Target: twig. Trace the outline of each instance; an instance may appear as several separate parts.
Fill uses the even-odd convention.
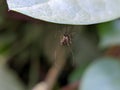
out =
[[[69,50],[69,49],[62,46],[59,46],[56,50],[56,54],[57,56],[55,61],[53,65],[48,72],[48,73],[44,82],[39,83],[35,88],[32,89],[34,90],[52,90],[57,79],[57,78],[59,75],[65,64],[66,60],[67,57],[70,51]]]

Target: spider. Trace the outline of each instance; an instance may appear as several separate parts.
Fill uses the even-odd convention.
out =
[[[73,26],[70,26],[66,25],[64,29],[62,30],[64,31],[58,31],[60,32],[59,45],[60,45],[66,48],[67,47],[69,51],[70,49],[71,57],[72,55],[73,64],[75,64],[74,61],[74,57],[72,47],[72,43],[73,37],[72,36],[77,32],[73,32]],[[56,51],[55,53],[55,58],[56,56]]]
[[[73,66],[75,64],[74,59],[75,59],[74,56],[71,46],[72,44],[72,34],[67,32],[66,32],[63,34],[62,35],[60,39],[60,45],[63,46],[68,47],[71,53],[73,61]]]
[[[65,32],[61,38],[60,40],[60,44],[63,46],[70,46],[72,43],[71,37],[72,38],[71,34],[70,34],[66,32]]]
[[[64,31],[66,32],[62,33],[62,35],[60,37],[60,45],[68,47],[71,46],[72,42],[72,33],[70,32],[73,28],[73,26],[65,25]]]

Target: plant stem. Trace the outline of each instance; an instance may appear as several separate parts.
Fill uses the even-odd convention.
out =
[[[36,86],[33,90],[52,90],[54,86],[54,84],[55,84],[58,77],[61,71],[65,65],[66,61],[66,59],[70,51],[69,50],[69,49],[62,46],[59,46],[56,50],[56,54],[57,56],[55,61],[51,68],[49,69],[48,73],[44,82],[45,86],[44,88],[43,85],[41,87],[41,83]]]

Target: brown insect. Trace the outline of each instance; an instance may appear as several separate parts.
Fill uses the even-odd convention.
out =
[[[70,38],[72,38],[71,34],[70,34],[66,32],[65,32],[61,38],[60,40],[60,44],[63,46],[70,46],[72,43],[72,39]]]
[[[64,32],[66,33],[63,33],[60,39],[60,45],[67,47],[68,47],[71,53],[73,61],[73,66],[75,64],[74,59],[75,59],[73,53],[71,46],[72,46],[72,34],[68,32]]]
[[[74,64],[75,64],[74,61],[74,57],[72,49],[73,34],[74,36],[75,32],[73,32],[73,26],[70,26],[66,25],[64,29],[63,28],[63,32],[62,30],[58,31],[60,32],[58,36],[57,34],[58,37],[60,34],[59,41],[59,45],[64,46],[62,47],[67,47],[68,49],[68,51],[69,49],[72,57],[73,63]],[[56,56],[56,51],[55,53],[55,58]]]
[[[72,34],[74,33],[71,33],[71,30],[73,30],[73,26],[65,25],[65,27],[63,31],[65,32],[63,33],[62,34],[60,40],[60,45],[70,47],[72,43]]]

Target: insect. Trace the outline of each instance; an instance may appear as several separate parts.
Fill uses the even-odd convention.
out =
[[[70,38],[72,38],[71,34],[70,34],[66,32],[65,32],[61,38],[60,40],[60,44],[63,46],[70,46],[72,43],[72,39]]]
[[[72,34],[71,31],[73,28],[73,26],[71,26],[65,25],[65,26],[62,33],[61,32],[60,39],[60,45],[67,47],[70,47],[72,44],[72,36],[73,32]]]
[[[59,29],[59,34],[56,36],[60,36],[58,37],[59,43],[59,45],[64,47],[68,49],[67,50],[71,53],[68,53],[72,55],[70,55],[72,60],[73,60],[73,64],[75,64],[74,59],[75,59],[73,53],[72,47],[73,45],[72,46],[73,38],[73,34],[76,34],[74,33],[73,32],[73,26],[65,25],[64,28],[63,26],[61,30],[61,27],[59,27],[60,31]],[[55,61],[56,59],[56,55],[57,57],[56,49],[55,51]],[[58,27],[57,28],[58,30]]]
[[[74,59],[75,61],[75,59],[72,48],[73,34],[74,34],[72,30],[73,30],[73,26],[66,26],[65,30],[60,37],[60,45],[65,47],[69,48],[72,58],[73,61],[72,64],[75,65]]]

